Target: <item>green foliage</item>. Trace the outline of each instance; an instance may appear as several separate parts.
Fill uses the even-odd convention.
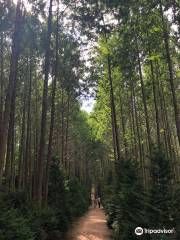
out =
[[[30,224],[32,231],[34,231],[36,234],[36,238],[34,239],[40,239],[45,240],[50,238],[56,234],[60,235],[63,231],[59,227],[59,221],[63,220],[57,217],[57,214],[56,209],[52,208],[53,207],[49,207],[41,210],[36,209],[33,209],[33,212],[30,218]],[[65,230],[64,228],[63,230]]]
[[[81,216],[88,208],[89,204],[89,195],[87,191],[77,179],[69,181],[65,180],[62,172],[59,167],[59,159],[57,156],[52,159],[52,162],[50,172],[48,206],[45,208],[39,209],[32,206],[29,202],[24,192],[18,192],[6,194],[2,194],[0,198],[0,206],[1,210],[0,215],[0,240],[47,240],[59,238],[66,232],[70,224],[74,218]]]
[[[116,175],[115,184],[106,187],[108,191],[106,194],[106,198],[109,199],[105,201],[105,207],[109,217],[108,223],[114,230],[114,238],[118,240],[127,240],[131,239],[132,240],[137,239],[134,233],[134,229],[138,226],[144,227],[147,226],[147,222],[144,216],[146,207],[147,197],[145,194],[144,190],[139,177],[139,168],[138,164],[134,161],[130,160],[127,160],[117,164],[116,169]]]
[[[23,192],[11,192],[7,194],[2,194],[2,196],[0,198],[0,204],[1,208],[11,208],[25,210],[25,206],[28,207],[28,203],[26,194]]]
[[[162,226],[166,227],[168,229],[175,227],[174,205],[173,203],[177,201],[177,197],[176,195],[173,201],[172,180],[172,174],[171,169],[170,160],[166,158],[165,154],[160,150],[155,148],[151,159],[152,163],[151,173],[152,175],[152,183],[150,193],[150,204],[154,207],[147,213],[149,214],[150,226],[154,227],[158,227],[162,228]],[[176,210],[178,210],[178,206],[176,206]]]
[[[0,216],[0,239],[3,240],[35,240],[35,233],[34,233],[29,225],[29,220],[22,216],[22,214],[18,209],[14,209],[13,208],[9,209],[1,209]]]
[[[121,163],[117,163],[116,168],[116,177],[114,178],[114,174],[110,171],[104,184],[103,193],[104,204],[108,217],[108,224],[114,231],[114,239],[121,240],[134,240],[138,239],[134,232],[135,228],[139,226],[141,227],[155,229],[162,228],[171,229],[177,226],[177,230],[179,226],[179,191],[174,189],[174,195],[171,187],[172,181],[172,176],[170,162],[165,156],[162,151],[157,148],[154,148],[151,160],[152,164],[151,172],[152,176],[151,181],[151,187],[147,193],[144,188],[141,182],[139,167],[136,161],[128,160],[122,161]],[[151,237],[159,237],[156,239],[171,239],[171,236],[163,235],[155,235]],[[146,234],[144,238],[142,237],[141,239],[152,239]]]
[[[74,217],[78,217],[82,215],[88,208],[90,202],[89,201],[89,195],[87,191],[77,180],[78,179],[73,179],[75,180],[71,180],[68,184],[68,203],[69,207],[70,215]]]

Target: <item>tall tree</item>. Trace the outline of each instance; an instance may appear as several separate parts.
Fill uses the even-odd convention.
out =
[[[52,25],[52,6],[53,0],[50,0],[48,20],[48,25],[46,42],[45,47],[45,57],[44,76],[44,81],[43,94],[42,105],[41,124],[41,130],[39,148],[37,163],[36,176],[36,180],[35,199],[40,207],[42,203],[42,197],[43,177],[44,172],[45,154],[45,149],[46,143],[45,139],[46,135],[46,128],[48,100],[48,81],[49,77],[50,61],[50,45],[51,41]]]
[[[48,194],[48,193],[49,173],[51,161],[52,155],[52,146],[53,136],[55,121],[55,105],[56,89],[58,74],[58,66],[59,60],[58,62],[59,56],[59,17],[59,3],[58,1],[57,11],[56,30],[56,42],[55,67],[55,71],[54,76],[52,84],[51,103],[51,116],[50,127],[48,145],[47,159],[46,168],[45,179],[44,194],[45,204],[47,204]]]
[[[20,37],[22,22],[23,18],[22,17],[22,11],[21,6],[22,8],[21,0],[18,0],[16,10],[16,14],[14,31],[12,41],[12,50],[10,67],[9,80],[6,96],[4,109],[3,118],[0,130],[0,184],[2,184],[2,180],[4,167],[6,150],[7,137],[8,131],[8,127],[10,116],[12,98],[13,94],[15,91],[16,82],[17,78],[17,72],[18,62],[20,50]]]
[[[165,20],[164,16],[163,9],[162,1],[160,0],[159,0],[160,8],[160,13],[162,20],[163,32],[163,36],[166,53],[168,69],[169,71],[169,78],[170,88],[171,90],[173,103],[175,115],[176,126],[178,139],[180,145],[180,112],[176,97],[176,93],[174,83],[173,65],[170,52],[169,39],[169,35],[167,29]]]

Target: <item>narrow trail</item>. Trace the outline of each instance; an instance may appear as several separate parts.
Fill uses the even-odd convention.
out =
[[[111,240],[111,232],[108,228],[106,224],[106,217],[104,211],[101,209],[90,209],[87,213],[86,215],[79,219],[79,221],[74,224],[72,228],[68,233],[65,239],[66,240]]]

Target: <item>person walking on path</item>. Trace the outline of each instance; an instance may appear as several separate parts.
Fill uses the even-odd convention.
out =
[[[100,209],[101,207],[101,200],[99,196],[97,199],[97,202]]]
[[[91,204],[92,208],[96,208],[97,202],[95,197],[93,193],[91,196]]]

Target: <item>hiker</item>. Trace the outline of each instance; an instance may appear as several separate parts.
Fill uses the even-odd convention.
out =
[[[96,208],[96,200],[93,194],[91,197],[91,202],[92,208]]]
[[[101,207],[101,200],[99,196],[97,199],[97,202],[100,209]]]

